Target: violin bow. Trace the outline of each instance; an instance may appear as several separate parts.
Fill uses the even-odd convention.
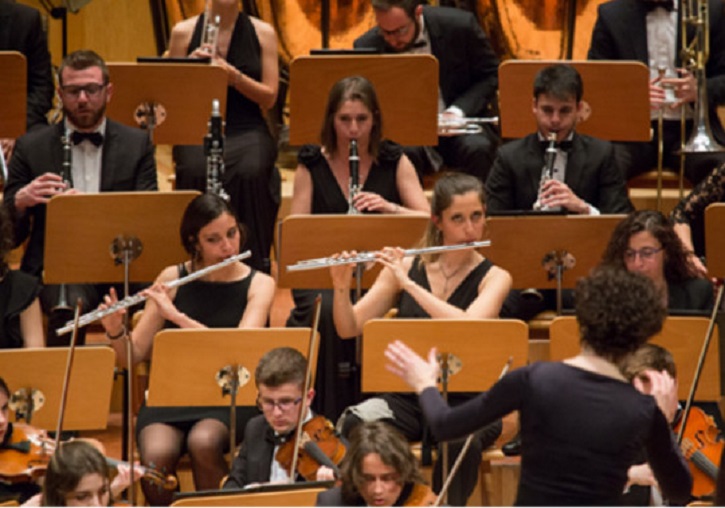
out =
[[[305,401],[311,385],[312,373],[313,366],[316,367],[317,362],[313,360],[313,355],[317,350],[317,342],[318,336],[317,332],[319,324],[321,312],[321,296],[319,293],[315,299],[313,313],[313,323],[310,332],[310,337],[307,361],[307,369],[302,397],[303,397],[303,402],[300,407],[300,411],[294,438],[295,444],[293,451],[293,457],[290,470],[290,482],[294,484],[299,453],[299,449],[304,417],[308,409]]]
[[[459,469],[463,459],[471,445],[472,441],[475,436],[475,431],[468,436],[453,465],[450,472],[445,481],[438,496],[432,506],[437,507],[441,505],[441,503],[446,495],[452,481],[458,470]],[[506,375],[512,364],[513,360],[513,356],[510,356],[505,364],[499,377],[499,380]]]
[[[707,352],[713,335],[715,323],[722,300],[725,287],[725,283],[722,283],[718,289],[716,299],[711,314],[708,326],[700,354],[684,409],[682,413],[680,429],[677,438],[678,445],[681,445],[690,410],[705,362]]]
[[[61,435],[63,428],[64,416],[67,399],[70,378],[74,357],[75,348],[77,341],[77,336],[79,328],[79,319],[81,312],[82,302],[80,298],[76,302],[73,327],[66,367],[61,395],[60,407],[56,431],[55,444],[55,450],[59,450],[61,439]]]

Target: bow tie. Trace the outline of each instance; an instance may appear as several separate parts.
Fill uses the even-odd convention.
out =
[[[662,1],[654,0],[642,0],[648,13],[657,8],[662,8],[671,13],[674,9],[674,0],[660,0]]]
[[[565,140],[555,144],[555,147],[560,150],[567,152],[571,150],[572,146],[572,140]],[[543,151],[545,152],[551,142],[543,140],[544,141],[539,141]]]
[[[425,40],[421,40],[416,42],[412,45],[412,48],[422,48],[427,46],[427,42]]]
[[[74,145],[80,144],[83,140],[87,140],[91,142],[94,146],[98,147],[102,145],[103,141],[103,135],[98,132],[84,132],[74,131],[71,135],[71,140]]]
[[[274,430],[270,428],[267,432],[265,436],[266,440],[273,443],[276,446],[280,446],[292,439],[294,435],[294,431],[284,434],[275,434]]]

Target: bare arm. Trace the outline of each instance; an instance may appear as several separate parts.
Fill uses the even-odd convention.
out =
[[[694,268],[699,275],[703,277],[707,277],[708,271],[698,256],[695,254],[692,239],[690,223],[681,222],[673,224],[673,229],[682,243],[685,251],[687,252],[687,260]]]
[[[45,339],[44,337],[42,315],[39,299],[36,297],[34,301],[24,310],[20,313],[20,326],[21,332],[24,342],[24,347],[29,348],[40,348],[45,347]]]
[[[408,157],[403,155],[398,164],[398,170],[396,176],[396,182],[401,198],[403,205],[397,213],[417,213],[422,212],[429,216],[430,212],[430,205],[425,195],[414,167]]]
[[[275,293],[276,288],[274,280],[269,276],[261,272],[257,272],[254,277],[250,286],[247,304],[238,328],[264,328],[267,324],[268,319]]]
[[[168,51],[168,56],[174,58],[186,57],[188,54],[188,49],[194,28],[198,20],[198,16],[196,16],[177,23],[173,28],[170,37]]]
[[[291,215],[301,214],[302,215],[312,213],[312,200],[313,188],[311,176],[308,168],[302,164],[298,164],[295,173],[292,200],[290,210]]]

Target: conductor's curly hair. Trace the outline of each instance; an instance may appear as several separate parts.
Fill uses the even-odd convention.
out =
[[[596,269],[587,277],[579,280],[576,289],[576,312],[582,344],[588,346],[597,354],[612,361],[617,362],[627,355],[635,351],[650,338],[661,330],[667,311],[661,294],[650,279],[640,274],[628,272],[624,269],[604,266]]]

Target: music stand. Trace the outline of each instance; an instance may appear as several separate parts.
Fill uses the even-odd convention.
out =
[[[55,431],[57,426],[68,354],[68,348],[39,348],[35,349],[0,350],[0,371],[11,392],[11,405],[14,394],[23,389],[29,394],[37,390],[35,397],[36,406],[27,422],[38,428]],[[64,430],[95,430],[107,428],[112,389],[115,360],[115,352],[106,346],[90,347],[76,348],[69,383],[67,401],[64,417]],[[17,422],[16,415],[11,409],[11,419]],[[38,404],[38,397],[42,398],[42,404]]]
[[[329,289],[333,287],[328,269],[321,269],[289,272],[286,268],[300,261],[328,257],[343,250],[360,252],[367,251],[376,251],[388,246],[412,247],[420,240],[430,219],[423,215],[320,215],[287,216],[280,224],[278,229],[279,261],[278,287],[304,289]],[[365,289],[371,286],[380,270],[380,266],[374,266],[362,275],[360,289]]]
[[[725,204],[721,203],[715,203],[708,206],[705,211],[705,237],[708,271],[710,275],[722,281],[725,277],[725,240],[722,233],[725,229]],[[720,304],[725,286],[722,283],[717,290],[716,305]],[[721,369],[725,368],[725,357],[720,359]],[[725,385],[722,390],[725,392]]]
[[[59,195],[52,198],[47,206],[44,264],[44,282],[48,284],[73,283],[111,283],[129,281],[144,282],[153,281],[164,267],[176,264],[189,257],[180,244],[178,233],[179,223],[186,207],[193,198],[199,195],[199,191],[154,192],[106,192],[95,194],[71,195]],[[139,244],[141,251],[133,263],[133,271],[125,277],[123,268],[109,252],[118,236],[127,239],[132,248],[135,253]]]
[[[515,320],[379,319],[367,321],[363,328],[362,365],[362,392],[412,392],[406,383],[385,368],[386,361],[384,355],[387,345],[395,340],[401,340],[426,359],[430,349],[437,346],[440,356],[447,358],[448,374],[441,377],[448,380],[443,387],[444,394],[459,392],[480,392],[488,390],[499,378],[504,367],[511,361],[509,368],[517,368],[526,365],[528,356],[528,327],[523,321]],[[443,446],[443,477],[447,476],[446,472],[448,463],[447,446]]]
[[[246,489],[207,491],[199,491],[191,493],[176,493],[170,506],[181,507],[210,506],[315,506],[318,494],[333,486],[333,482],[317,482],[312,482],[288,484],[268,484]]]
[[[515,288],[557,289],[557,312],[561,314],[561,291],[565,288],[573,288],[577,279],[588,274],[591,269],[599,263],[614,228],[625,216],[621,215],[583,216],[577,215],[568,216],[540,216],[492,217],[487,220],[487,224],[491,246],[486,252],[487,256],[512,274]],[[523,249],[521,241],[525,237],[527,247]]]
[[[231,413],[237,405],[256,406],[257,390],[253,377],[257,365],[264,354],[272,349],[280,347],[292,347],[307,357],[310,345],[310,328],[280,329],[235,329],[163,330],[154,337],[147,402],[147,406],[191,406],[229,406]],[[225,397],[229,390],[227,379],[237,373],[238,385],[229,400]],[[313,366],[317,363],[317,347],[312,358]],[[203,355],[198,354],[201,343],[205,350]],[[234,440],[235,430],[233,425],[230,438]],[[233,459],[234,445],[230,445]]]
[[[686,400],[696,368],[701,344],[699,340],[692,339],[704,337],[710,321],[704,317],[670,317],[666,318],[661,332],[652,338],[651,342],[669,350],[673,356],[677,368],[679,384],[677,397],[681,400]],[[574,316],[562,316],[553,320],[550,327],[550,360],[559,361],[578,355],[580,349],[580,339],[579,326]],[[721,398],[720,354],[718,341],[713,341],[706,356],[704,366],[696,394],[695,400],[719,402]]]
[[[27,62],[25,56],[16,51],[0,51],[0,69],[3,69],[3,78],[0,82],[0,95],[3,99],[3,105],[0,109],[0,138],[17,138],[26,131],[27,95]]]
[[[212,100],[219,99],[221,112],[226,112],[227,76],[223,69],[207,64],[183,64],[109,63],[108,68],[114,87],[114,96],[107,106],[107,115],[126,125],[148,129],[150,137],[155,144],[171,144],[200,145],[207,133]]]
[[[304,56],[295,58],[290,65],[290,144],[318,143],[329,92],[333,84],[342,78],[354,75],[362,75],[374,84],[382,115],[385,119],[383,136],[403,145],[438,145],[438,61],[431,55],[353,55],[348,56]],[[415,80],[415,86],[404,86],[413,76]]]
[[[580,73],[584,86],[584,96],[585,108],[588,112],[586,119],[580,120],[576,128],[577,132],[612,141],[638,141],[647,142],[651,140],[651,121],[649,103],[649,68],[640,62],[602,61],[566,61]],[[541,61],[509,60],[499,65],[499,100],[501,116],[500,126],[502,138],[521,138],[537,130],[536,121],[531,112],[531,102],[528,98],[533,98],[533,83],[536,73],[543,68],[562,61]]]

